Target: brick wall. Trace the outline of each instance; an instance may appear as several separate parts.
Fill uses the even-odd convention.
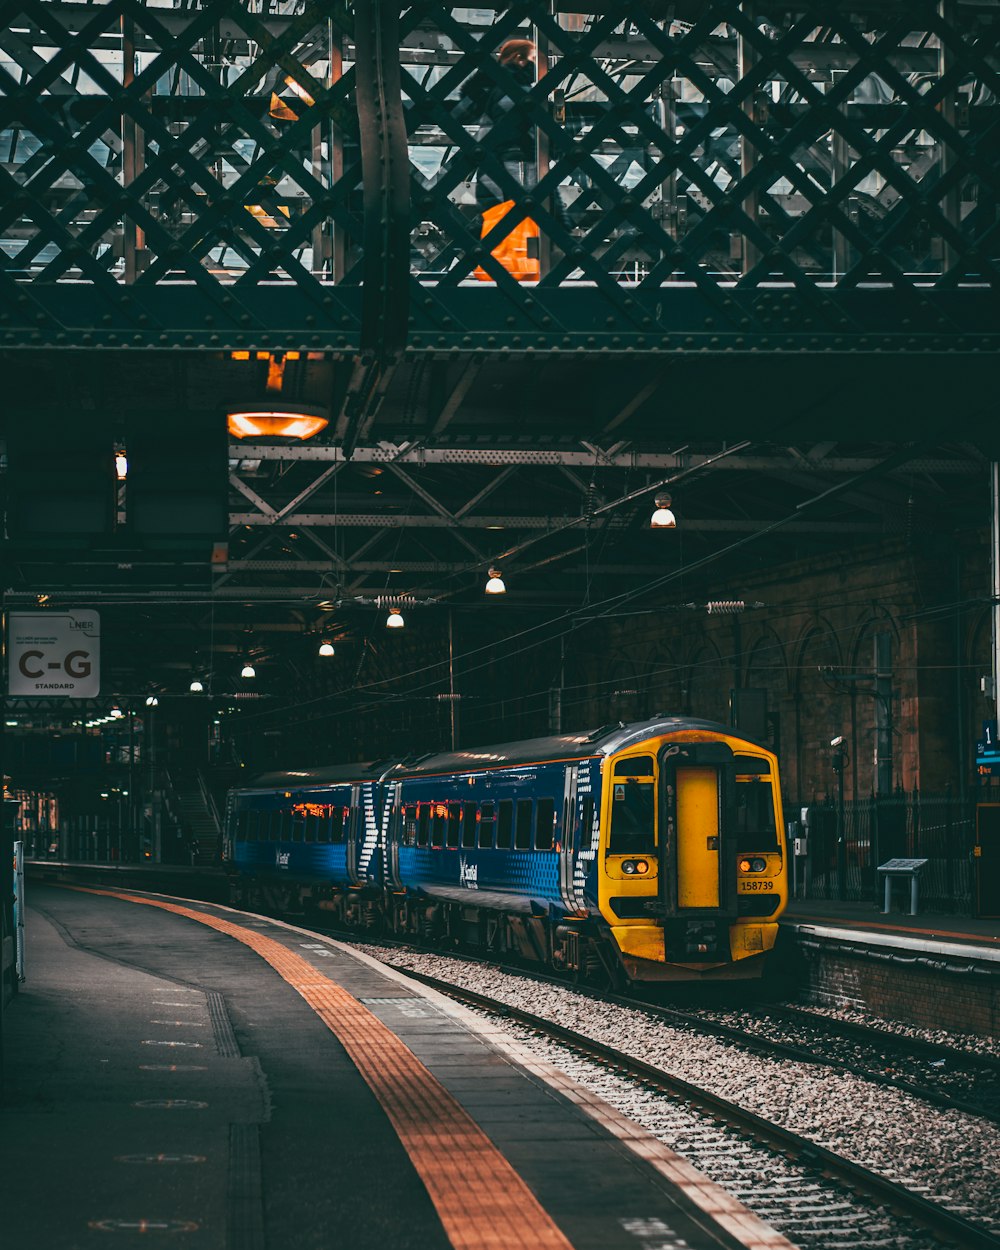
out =
[[[878,1017],[918,1027],[995,1038],[1000,1036],[1000,978],[995,971],[969,972],[956,958],[954,966],[936,967],[914,960],[910,953],[894,959],[886,952],[849,953],[819,946],[799,947],[803,977],[802,999],[819,1005],[857,1008]]]

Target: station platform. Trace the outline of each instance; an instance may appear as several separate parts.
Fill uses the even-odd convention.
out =
[[[946,913],[920,913],[913,915],[903,911],[883,912],[874,902],[846,902],[809,899],[791,901],[781,918],[782,923],[798,925],[826,925],[874,934],[888,934],[948,944],[978,946],[995,950],[1000,961],[1000,918],[978,918]]]
[[[788,1242],[638,1126],[457,1004],[335,941],[269,919],[202,902],[182,903],[151,895],[35,884],[28,893],[26,982],[4,1018],[4,1243],[71,1250],[111,1241],[118,1247],[148,1245],[150,1234],[169,1233],[172,1246],[232,1250],[318,1250],[335,1245],[358,1250],[599,1250],[684,1245],[693,1250],[792,1250]]]

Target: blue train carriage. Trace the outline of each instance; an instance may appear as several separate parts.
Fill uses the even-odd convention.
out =
[[[502,956],[513,953],[593,981],[724,980],[760,976],[787,898],[777,758],[767,749],[716,723],[661,716],[645,723],[428,756],[421,759],[272,775],[231,796],[229,825],[238,901],[292,911],[317,907],[348,927],[472,946]]]
[[[401,901],[394,911],[396,931],[450,938],[502,954],[510,950],[585,978],[615,982],[751,978],[761,975],[787,897],[778,770],[775,755],[720,725],[687,719],[661,718],[646,723],[434,756],[392,772],[388,814],[390,886]]]
[[[294,914],[316,910],[336,912],[340,922],[355,928],[377,928],[383,883],[383,777],[394,766],[392,761],[365,763],[265,774],[248,787],[231,790],[227,800],[223,852],[230,879],[230,898],[234,905]]]

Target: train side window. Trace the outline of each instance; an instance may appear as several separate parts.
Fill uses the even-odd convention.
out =
[[[415,846],[417,839],[417,826],[418,820],[417,813],[418,809],[416,804],[405,804],[403,810],[403,821],[402,844],[406,846]]]
[[[330,838],[330,814],[333,808],[328,804],[322,804],[316,806],[314,821],[314,840],[319,843],[329,842]]]
[[[515,849],[523,850],[531,848],[531,833],[533,801],[529,799],[517,799],[515,834]]]
[[[495,816],[495,805],[491,800],[481,803],[478,839],[479,848],[491,848],[493,843]]]
[[[499,806],[496,845],[498,849],[510,849],[512,842],[513,810],[513,800],[506,799],[500,801]]]
[[[448,803],[448,816],[447,847],[453,849],[460,845],[461,829],[462,805],[457,802]]]
[[[433,803],[432,811],[431,846],[440,848],[444,846],[448,812],[446,803]]]
[[[425,847],[429,844],[430,821],[430,804],[426,802],[418,804],[417,846]]]
[[[549,798],[540,798],[536,804],[535,819],[535,850],[552,850],[554,841],[554,829],[555,807],[554,801]]]
[[[468,801],[463,803],[462,828],[461,844],[463,848],[472,848],[476,847],[477,831],[477,823],[478,805],[474,802]]]
[[[305,819],[304,814],[293,809],[287,809],[283,814],[287,839],[297,842],[302,842],[304,838]]]
[[[344,810],[343,806],[339,804],[334,804],[330,810],[330,841],[335,843],[343,841],[344,831]]]
[[[317,841],[317,829],[319,821],[318,814],[318,809],[314,804],[311,810],[307,811],[304,816],[303,829],[303,840],[307,843],[312,843]]]

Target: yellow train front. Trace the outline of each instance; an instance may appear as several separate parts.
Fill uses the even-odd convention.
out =
[[[627,978],[639,982],[675,980],[728,980],[759,977],[778,933],[777,919],[787,903],[786,861],[777,757],[772,752],[720,725],[672,717],[643,727],[627,726],[600,744],[606,749],[601,766],[601,829],[598,845],[597,906]]]

